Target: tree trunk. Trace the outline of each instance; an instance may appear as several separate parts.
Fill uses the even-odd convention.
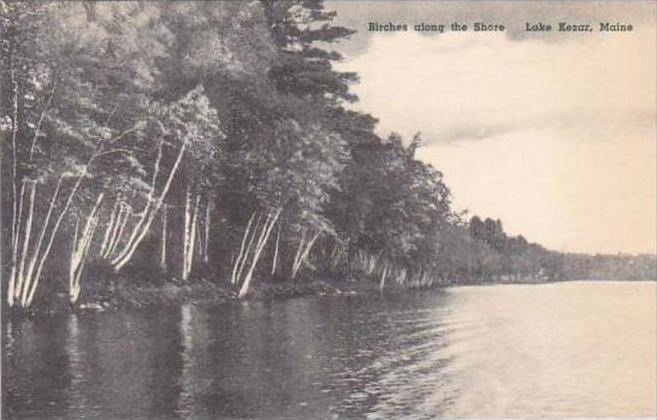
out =
[[[46,216],[42,225],[39,237],[29,265],[28,270],[26,275],[28,278],[32,278],[36,265],[38,258],[38,256],[42,249],[43,243],[54,207],[56,203],[63,179],[60,175],[55,190],[51,198]]]
[[[282,223],[279,223],[278,226],[277,234],[273,259],[272,264],[272,272],[271,270],[272,277],[275,273],[277,268],[277,264],[279,252],[279,247],[281,231],[281,227]]]
[[[93,159],[93,155],[80,175],[77,179],[66,201],[64,206],[59,215],[51,232],[48,242],[39,262],[27,300],[24,306],[28,307],[30,306],[40,279],[43,268],[51,250],[55,237],[60,225],[72,202],[74,197],[86,174],[88,167]]]
[[[251,232],[251,237],[240,262],[240,265],[238,269],[236,280],[236,284],[240,284],[242,277],[242,273],[246,265],[251,254],[254,250],[254,242],[257,235],[257,231],[260,224],[261,219],[261,215],[258,216]]]
[[[104,258],[106,257],[108,246],[109,246],[114,227],[117,222],[117,216],[120,209],[120,194],[116,199],[115,204],[112,209],[110,213],[110,218],[105,230],[105,234],[103,240],[101,244],[100,252],[100,256]]]
[[[140,235],[144,225],[150,217],[150,211],[153,204],[157,177],[159,173],[161,164],[163,144],[163,139],[161,139],[158,146],[158,153],[154,165],[153,175],[150,188],[145,206],[140,218],[131,233],[124,248],[120,252],[118,257],[111,262],[116,264],[129,253],[132,248],[132,244],[136,242],[141,235]],[[184,150],[184,144],[181,150]]]
[[[185,222],[183,264],[182,278],[184,281],[188,280],[192,267],[195,248],[198,212],[200,200],[200,195],[197,195],[193,207],[191,207],[192,195],[191,190],[188,186],[186,197],[185,214]]]
[[[79,217],[76,222],[76,232],[72,251],[71,255],[69,283],[69,299],[71,304],[76,304],[80,291],[80,281],[82,273],[91,243],[97,224],[97,212],[104,197],[104,193],[100,193],[91,211],[87,217],[86,222],[79,241],[77,237],[77,226]]]
[[[132,214],[132,208],[126,203],[122,203],[119,213],[117,224],[115,227],[115,231],[112,240],[111,245],[108,249],[107,258],[111,258],[115,255],[117,247],[120,245],[122,237],[128,222]]]
[[[211,203],[209,198],[205,209],[204,230],[204,238],[202,251],[203,259],[204,264],[208,264],[209,260],[208,254],[209,244],[210,231],[211,227]]]
[[[266,243],[271,232],[271,230],[280,215],[282,208],[279,207],[274,216],[267,218],[263,225],[262,230],[252,261],[250,268],[246,275],[243,283],[238,295],[239,299],[245,297],[248,293],[255,268]]]
[[[20,257],[20,263],[18,273],[18,283],[15,292],[15,299],[26,294],[24,290],[28,287],[30,279],[25,279],[25,263],[28,256],[28,252],[32,227],[33,223],[34,209],[37,180],[31,181],[24,181],[31,184],[30,191],[27,217],[25,227],[25,232],[23,238],[23,245]]]
[[[12,207],[12,214],[11,247],[11,270],[8,288],[7,297],[8,304],[11,308],[14,303],[14,299],[16,275],[17,255],[18,231],[19,220],[18,215],[19,202],[17,182],[17,145],[18,123],[18,84],[15,73],[15,48],[12,41],[10,49],[9,68],[10,66],[10,80],[12,88],[12,132],[11,136],[12,140],[12,196],[13,200]]]
[[[189,242],[190,233],[189,232],[190,228],[191,214],[191,193],[188,185],[186,190],[185,197],[185,210],[184,217],[183,240],[182,270],[181,275],[183,280],[187,280],[187,267],[188,249],[190,245]]]
[[[234,261],[232,273],[231,278],[231,284],[234,285],[237,283],[238,277],[238,271],[241,261],[244,256],[244,249],[249,236],[251,226],[254,219],[256,215],[255,211],[250,218],[244,231],[242,239],[239,253],[236,260]]]
[[[70,288],[70,281],[75,275],[75,266],[76,268],[75,260],[75,256],[78,245],[79,223],[80,219],[79,216],[75,216],[75,224],[73,238],[71,250],[71,259],[69,265],[69,290]]]
[[[292,266],[290,274],[291,278],[294,278],[297,270],[297,267],[300,263],[301,254],[302,254],[304,247],[306,231],[305,228],[302,228],[302,232],[300,240],[294,257]]]
[[[162,209],[162,224],[161,245],[160,268],[164,272],[167,268],[167,257],[166,259],[167,253],[167,205],[165,204]]]
[[[292,278],[295,278],[302,264],[306,261],[315,242],[321,234],[323,230],[319,230],[312,239],[308,242],[304,251],[301,255],[293,270],[292,274]]]
[[[387,265],[383,268],[379,289],[380,287],[380,292],[382,292],[384,288],[388,269]]]
[[[163,201],[167,194],[184,154],[187,145],[186,141],[181,147],[173,167],[170,172],[167,180],[159,197],[156,202],[155,207],[150,213],[150,215],[141,229],[140,233],[135,238],[133,241],[128,243],[118,257],[111,261],[115,271],[119,271],[132,258],[138,246],[143,240],[151,226],[152,222],[161,206]]]

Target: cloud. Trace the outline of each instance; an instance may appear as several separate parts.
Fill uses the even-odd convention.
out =
[[[559,43],[530,38],[520,42],[504,34],[447,33],[433,37],[408,33],[372,37],[366,52],[342,63],[340,69],[358,71],[362,82],[353,89],[362,99],[356,106],[380,119],[379,134],[395,131],[407,137],[421,130],[429,146],[420,150],[420,156],[442,170],[454,194],[454,205],[485,216],[500,217],[511,232],[523,234],[552,248],[594,252],[654,252],[655,210],[655,28],[653,23],[631,33],[610,35],[597,33]]]
[[[551,44],[536,40],[517,43],[502,35],[452,34],[431,38],[409,33],[374,39],[367,55],[357,57],[343,64],[341,68],[358,71],[363,83],[354,87],[354,92],[362,97],[362,107],[380,118],[382,130],[396,130],[408,136],[419,129],[426,133],[428,139],[454,141],[460,133],[465,137],[482,138],[488,132],[495,133],[515,127],[534,128],[538,127],[579,126],[584,132],[583,137],[597,137],[600,133],[625,127],[628,121],[650,126],[654,103],[654,63],[646,59],[646,53],[654,43],[654,32],[644,31],[612,38],[594,37],[565,44]]]
[[[480,140],[493,138],[495,136],[509,131],[509,127],[497,126],[484,126],[480,125],[474,126],[470,125],[468,126],[455,126],[442,132],[440,136],[435,136],[427,144],[432,144],[438,142],[450,143],[454,142]]]

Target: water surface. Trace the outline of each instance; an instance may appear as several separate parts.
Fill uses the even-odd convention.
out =
[[[355,417],[379,418],[455,416],[651,416],[656,413],[655,282],[571,282],[540,285],[508,285],[452,288],[440,293],[429,292],[385,297],[310,298],[273,302],[243,302],[203,308],[189,306],[149,313],[72,315],[47,321],[3,323],[3,412],[10,418],[161,418],[280,417],[308,418]]]

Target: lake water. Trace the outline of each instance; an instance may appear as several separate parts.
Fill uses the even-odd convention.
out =
[[[3,323],[3,418],[191,418],[244,417],[311,418],[354,417],[381,418],[455,416],[653,416],[656,412],[656,290],[654,282],[570,282],[539,285],[508,285],[452,288],[442,292],[412,293],[385,297],[324,297],[272,302],[241,302],[206,308],[188,307],[152,313],[70,315],[59,319]]]

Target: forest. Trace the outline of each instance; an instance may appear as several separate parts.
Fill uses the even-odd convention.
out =
[[[386,288],[508,281],[544,281],[589,276],[596,265],[583,257],[551,251],[520,236],[505,234],[501,221],[452,210],[449,190],[440,171],[415,157],[426,140],[419,133],[407,140],[394,133],[384,138],[376,134],[376,117],[353,110],[350,86],[358,81],[358,74],[337,71],[332,64],[343,58],[330,47],[355,32],[332,24],[335,13],[326,9],[321,0],[286,0],[282,1],[206,2],[0,2],[2,79],[2,293],[6,306],[22,312],[63,295],[72,307],[84,302],[88,285],[106,281],[144,282],[167,277],[183,285],[205,279],[246,299],[260,284],[296,283],[312,278],[339,278]],[[649,257],[646,274],[654,277],[654,260]]]

